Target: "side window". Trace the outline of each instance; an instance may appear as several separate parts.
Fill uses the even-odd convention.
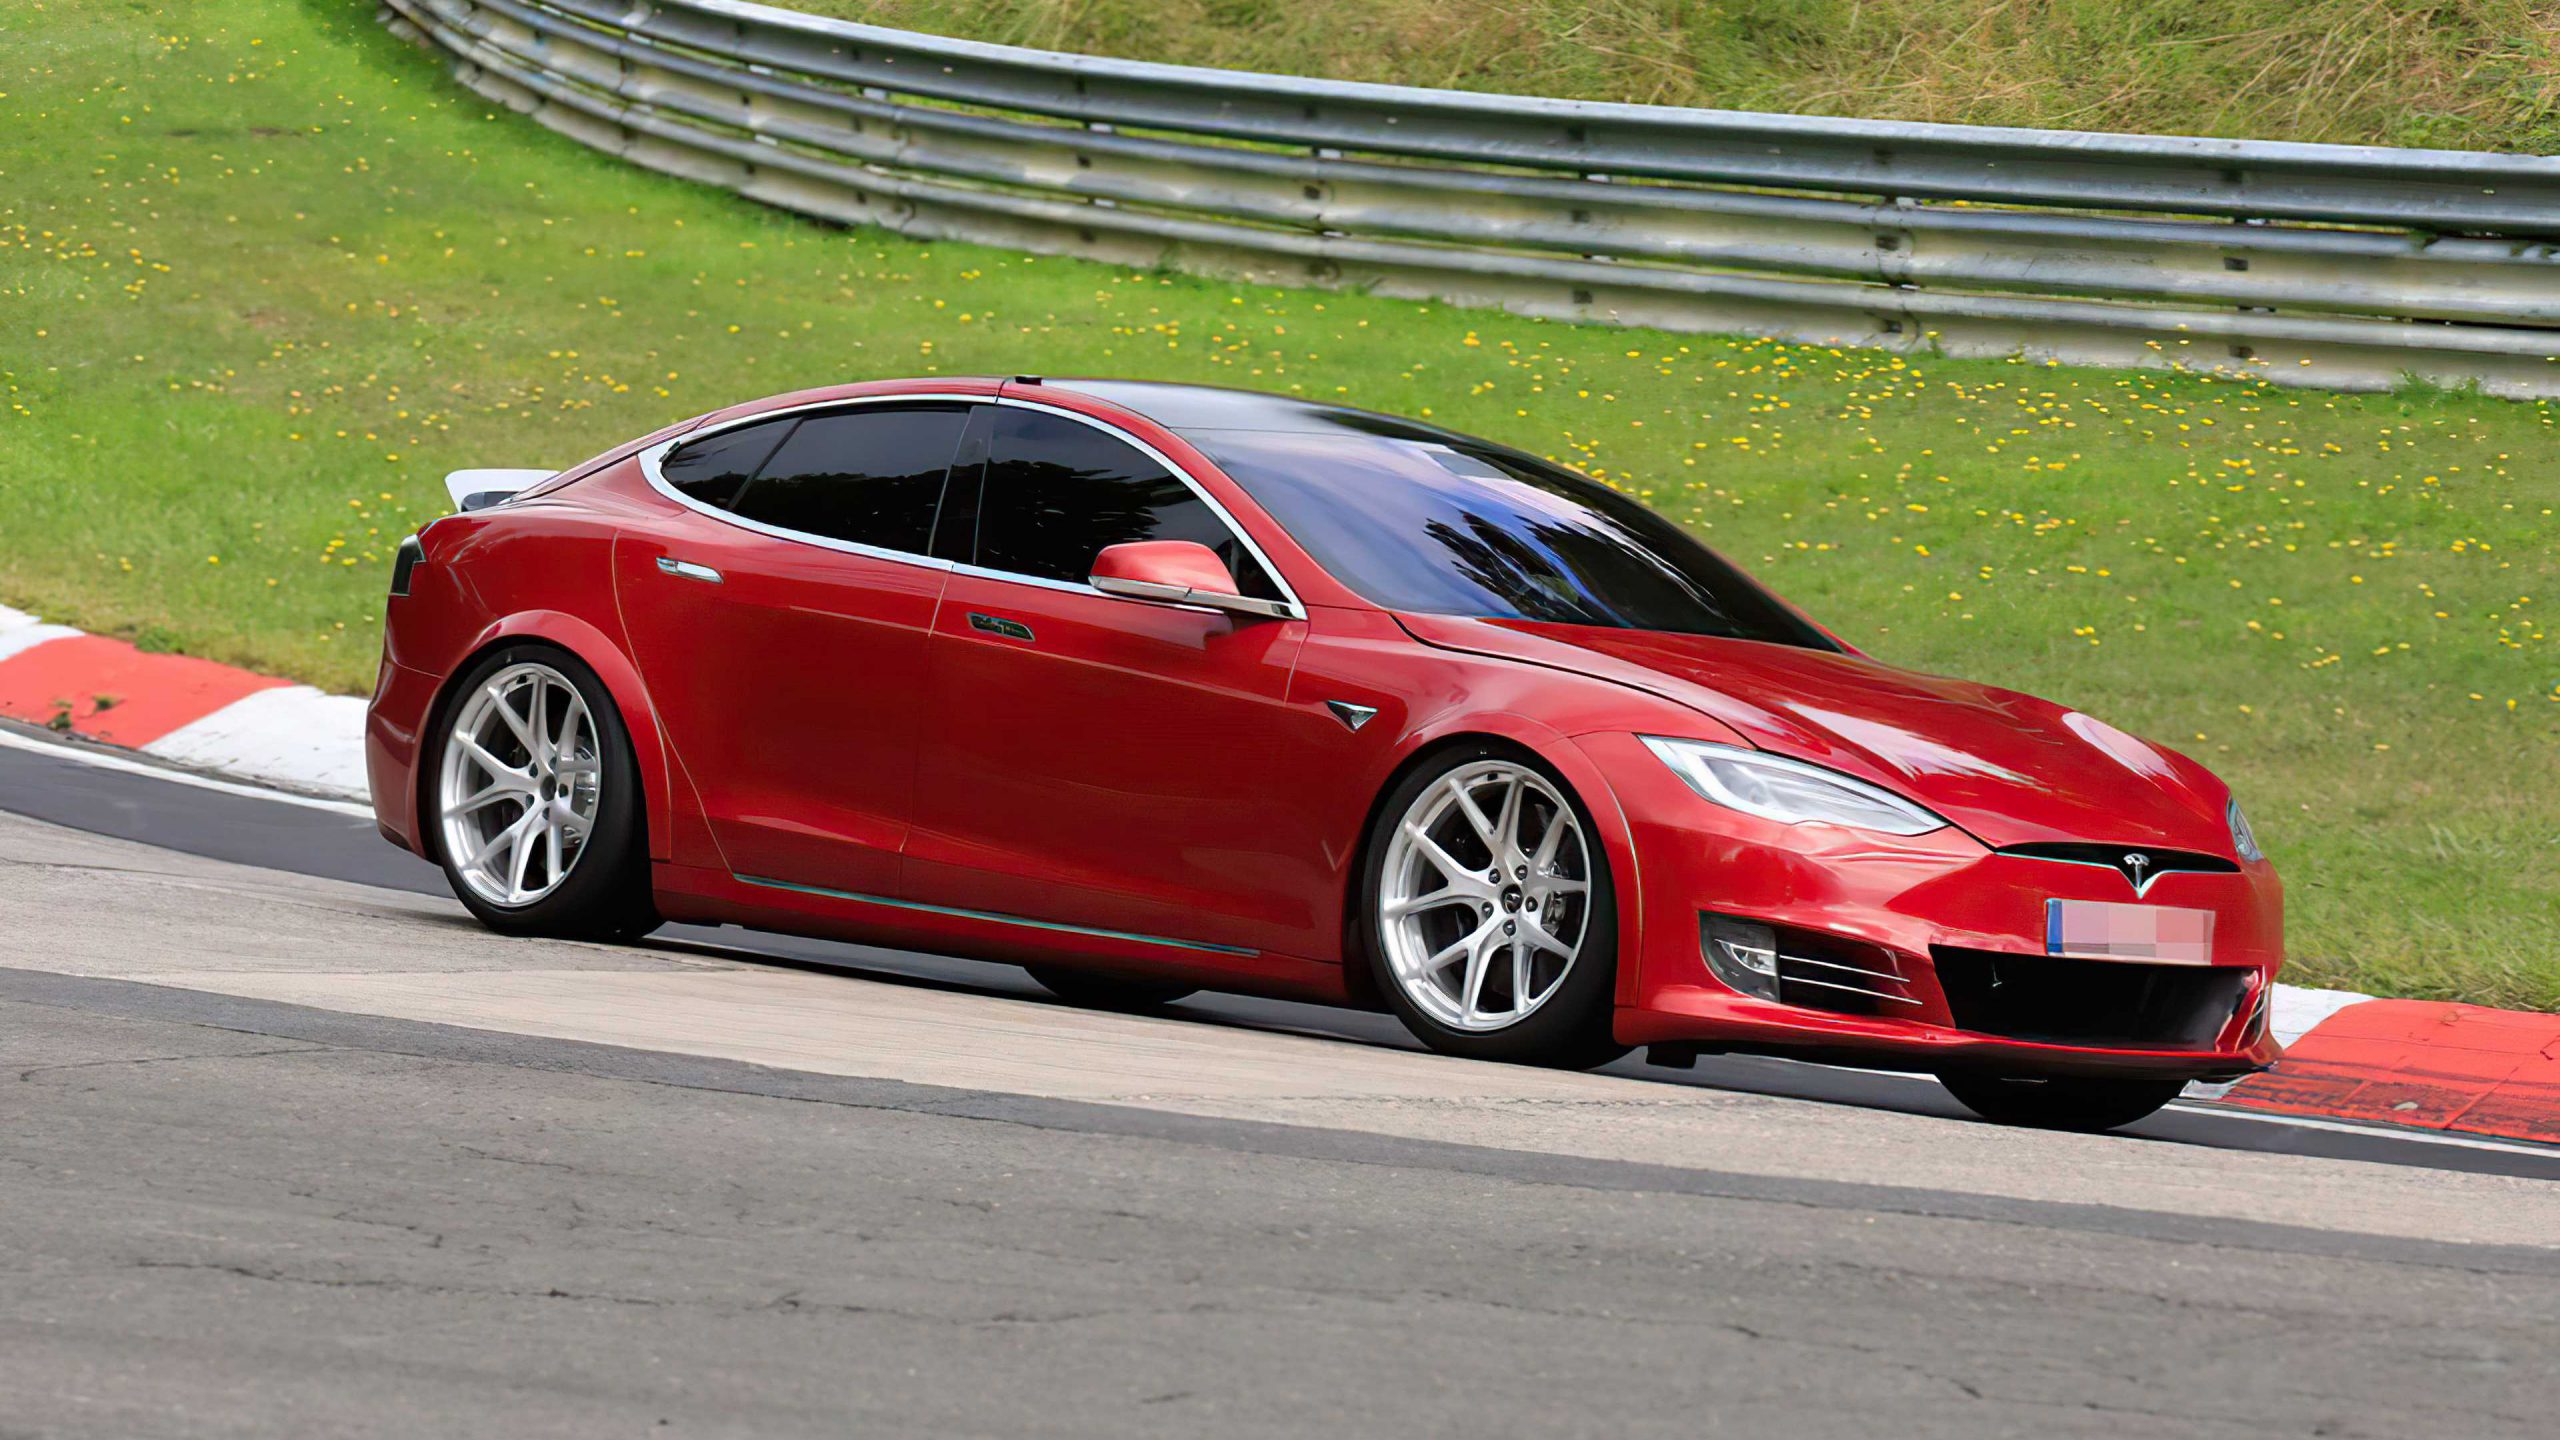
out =
[[[969,415],[962,403],[860,408],[806,417],[764,464],[733,507],[741,517],[797,532],[920,555],[928,550],[947,472]]]
[[[985,568],[1053,580],[1085,582],[1096,554],[1109,545],[1140,540],[1187,540],[1207,545],[1225,560],[1243,595],[1278,599],[1278,589],[1226,524],[1186,483],[1134,448],[1086,424],[1035,411],[1004,407],[996,409],[980,503],[976,563]]]
[[[677,447],[662,460],[659,471],[671,486],[696,501],[722,509],[733,507],[743,486],[798,422],[797,415],[736,427]]]

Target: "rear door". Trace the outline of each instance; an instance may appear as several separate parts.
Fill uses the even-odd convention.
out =
[[[862,404],[751,423],[681,444],[659,464],[658,486],[685,506],[652,523],[630,525],[616,546],[617,588],[636,661],[700,802],[720,854],[693,858],[751,880],[894,898],[913,787],[918,694],[924,684],[927,634],[951,566],[930,556],[948,471],[970,415],[966,402],[899,401]]]
[[[1255,619],[1105,595],[1085,584],[1095,553],[1113,542],[1152,539],[1199,540],[1227,558],[1245,593],[1280,599],[1285,594],[1234,526],[1163,458],[1078,417],[1017,403],[988,407],[988,460],[972,506],[967,475],[956,477],[947,515],[974,514],[974,538],[964,545],[946,530],[944,554],[970,560],[955,570],[936,621],[907,878],[914,900],[1042,923],[1104,930],[1195,952],[1318,949],[1310,900],[1333,883],[1310,813],[1275,784],[1270,759],[1308,729],[1287,705],[1291,669],[1307,632],[1304,619]]]

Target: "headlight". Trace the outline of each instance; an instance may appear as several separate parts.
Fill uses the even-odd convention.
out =
[[[2252,829],[2235,797],[2227,803],[2226,816],[2236,853],[2242,861],[2255,862],[2265,858]]]
[[[1703,797],[1725,807],[1785,824],[1827,823],[1904,835],[1921,835],[1948,825],[1944,819],[1889,792],[1822,767],[1754,751],[1700,741],[1639,736],[1646,745]]]

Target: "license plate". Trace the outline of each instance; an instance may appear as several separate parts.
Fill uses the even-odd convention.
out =
[[[2047,900],[2046,937],[2048,954],[2106,960],[2131,960],[2190,965],[2210,965],[2214,912],[2194,909],[2108,902],[2051,899]]]

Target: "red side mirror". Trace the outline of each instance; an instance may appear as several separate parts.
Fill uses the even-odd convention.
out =
[[[1095,589],[1110,595],[1167,604],[1206,607],[1243,615],[1274,618],[1296,618],[1300,612],[1284,602],[1242,596],[1225,564],[1210,547],[1192,541],[1138,541],[1104,547],[1092,564],[1089,581]]]
[[[1172,587],[1205,594],[1237,594],[1237,588],[1226,566],[1210,548],[1194,541],[1133,541],[1107,546],[1095,557],[1090,577],[1097,588],[1110,590],[1106,580]]]

